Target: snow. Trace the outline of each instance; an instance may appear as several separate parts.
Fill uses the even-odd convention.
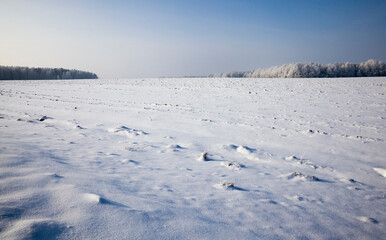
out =
[[[386,78],[377,78],[304,79],[175,79],[0,81],[0,239],[219,239],[385,239],[386,204],[385,157]]]
[[[379,174],[383,176],[384,177],[386,177],[386,169],[380,168],[373,168],[374,170],[375,171]]]

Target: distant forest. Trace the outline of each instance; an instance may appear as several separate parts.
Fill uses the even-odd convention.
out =
[[[27,67],[5,66],[0,66],[0,80],[35,80],[58,79],[96,79],[99,77],[95,74],[90,72],[76,70],[72,70],[60,68],[31,68]]]
[[[335,63],[329,64],[307,63],[295,63],[263,69],[258,69],[253,71],[239,72],[234,72],[215,74],[208,75],[209,77],[230,78],[301,78],[328,78],[351,77],[367,77],[386,76],[386,63],[376,60],[370,60],[358,64],[354,63]]]

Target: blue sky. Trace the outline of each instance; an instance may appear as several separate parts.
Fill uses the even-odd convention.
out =
[[[368,0],[331,1],[327,0],[289,1],[268,0],[264,1],[252,0],[204,0],[186,1],[166,0],[134,1],[112,0],[108,1],[96,0],[69,0],[65,1],[43,0],[1,0],[0,5],[0,65],[36,66],[72,68],[93,71],[103,78],[123,78],[198,75],[239,70],[250,70],[295,62],[361,62],[371,58],[386,61],[386,1]]]

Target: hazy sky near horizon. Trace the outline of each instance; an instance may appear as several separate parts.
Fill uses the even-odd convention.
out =
[[[0,65],[8,65],[38,67],[59,67],[92,71],[102,78],[123,78],[202,75],[239,70],[250,70],[295,62],[361,62],[372,58],[386,62],[386,1],[382,0],[260,0],[196,0],[192,1],[170,0],[139,0],[135,1],[113,0],[108,1],[98,0],[0,0]]]

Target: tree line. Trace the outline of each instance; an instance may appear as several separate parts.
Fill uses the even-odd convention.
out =
[[[12,66],[0,66],[0,80],[35,80],[58,79],[96,79],[99,77],[94,73],[72,69],[72,70],[68,69],[58,68],[35,68]]]
[[[253,71],[239,72],[233,72],[216,74],[212,74],[208,77],[237,78],[328,78],[351,77],[367,77],[386,76],[386,63],[376,60],[370,60],[358,64],[354,63],[333,63],[329,64],[307,63],[297,63],[287,64],[280,66],[276,66],[265,69],[258,69]]]

